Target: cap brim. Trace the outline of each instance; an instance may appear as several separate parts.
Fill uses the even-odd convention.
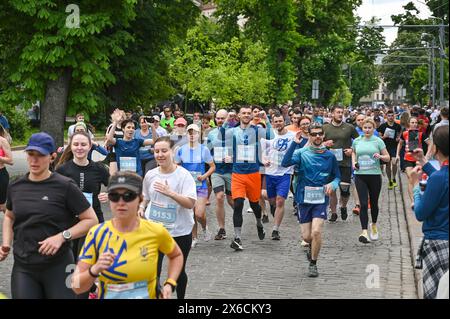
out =
[[[117,185],[112,185],[112,186],[107,188],[107,192],[109,192],[113,190],[120,189],[126,189],[134,192],[138,194],[142,193],[141,192],[141,189],[131,185],[125,184],[115,184]]]
[[[50,155],[50,152],[49,151],[37,146],[27,146],[25,149],[25,151],[37,151],[43,155]]]

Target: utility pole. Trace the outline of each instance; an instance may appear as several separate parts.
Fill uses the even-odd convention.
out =
[[[444,60],[445,56],[444,47],[444,26],[441,24],[439,28],[439,32],[440,44],[439,48],[440,50],[440,88],[439,105],[442,107],[444,104]]]
[[[436,81],[435,54],[435,49],[434,51],[435,44],[435,40],[433,37],[432,42],[432,47],[431,51],[432,59],[432,107],[435,107],[436,89]]]
[[[427,42],[428,47],[430,48],[429,55],[428,75],[428,95],[430,100],[431,100],[432,94],[432,55],[431,50],[432,50],[429,42]]]

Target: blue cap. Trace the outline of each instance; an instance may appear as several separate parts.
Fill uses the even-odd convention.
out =
[[[50,135],[46,133],[40,132],[41,133],[36,133],[31,136],[29,140],[26,148],[25,151],[30,151],[34,150],[37,151],[43,155],[47,155],[51,154],[56,151],[56,148],[54,140]]]

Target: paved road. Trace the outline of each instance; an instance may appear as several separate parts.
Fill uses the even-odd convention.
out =
[[[319,278],[307,278],[308,264],[304,250],[299,245],[300,240],[299,225],[291,210],[292,200],[287,203],[288,208],[280,231],[282,238],[279,242],[271,240],[272,220],[266,225],[266,239],[261,241],[257,238],[254,215],[244,213],[243,239],[244,251],[236,252],[229,247],[232,233],[232,210],[228,207],[226,211],[226,228],[229,235],[228,239],[221,241],[200,242],[198,246],[192,250],[189,256],[187,268],[189,282],[186,297],[194,299],[205,298],[212,299],[245,298],[268,299],[315,298],[361,298],[365,299],[382,298],[417,298],[409,241],[404,210],[399,190],[388,191],[386,185],[385,177],[380,203],[380,214],[379,221],[380,241],[365,245],[358,242],[360,231],[359,217],[350,216],[346,222],[339,220],[333,224],[325,223],[323,247],[318,260]],[[8,257],[7,261],[0,263],[0,292],[10,295],[10,275],[12,264],[12,258]],[[214,212],[214,200],[206,212],[210,229],[216,231],[216,224]],[[111,216],[105,205],[106,218]],[[354,207],[352,201],[348,207]]]

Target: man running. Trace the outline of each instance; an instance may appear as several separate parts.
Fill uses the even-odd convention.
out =
[[[232,148],[232,139],[231,130],[225,130],[223,125],[228,116],[228,112],[222,108],[216,114],[215,120],[218,127],[209,132],[207,142],[208,140],[208,147],[213,155],[216,169],[211,178],[212,187],[216,197],[216,213],[219,229],[217,234],[214,239],[217,240],[222,240],[227,238],[225,227],[225,210],[224,206],[225,198],[226,197],[228,204],[233,208],[233,200],[231,194],[231,175],[233,167],[231,154]]]
[[[261,195],[261,176],[259,172],[260,161],[259,160],[260,149],[259,144],[262,138],[269,140],[273,138],[273,133],[271,125],[264,112],[263,119],[267,124],[266,128],[252,126],[252,108],[249,106],[242,106],[239,112],[240,126],[231,129],[233,138],[233,159],[232,182],[232,197],[234,201],[234,206],[233,221],[235,236],[230,246],[237,251],[243,250],[241,238],[241,232],[243,221],[242,211],[243,209],[245,198],[249,199],[250,205],[256,217],[258,237],[262,241],[265,237],[265,233],[261,218],[261,208],[259,204],[259,200]]]
[[[299,131],[283,159],[282,166],[287,167],[294,165],[299,165],[299,183],[296,190],[295,197],[298,204],[298,218],[301,225],[301,234],[303,239],[310,244],[307,256],[310,263],[308,277],[318,277],[317,261],[322,242],[322,232],[324,221],[328,217],[326,212],[330,195],[336,191],[339,186],[340,178],[340,172],[337,160],[333,153],[327,150],[323,143],[324,131],[322,126],[318,123],[313,123],[309,128],[310,145],[296,151],[297,145],[301,143],[301,134]]]
[[[332,118],[331,123],[328,123],[323,126],[325,145],[332,148],[329,150],[334,154],[339,164],[340,176],[340,208],[342,221],[348,218],[347,207],[350,195],[351,175],[351,159],[352,151],[351,147],[352,143],[352,139],[356,139],[359,135],[354,126],[350,124],[343,122],[343,114],[344,110],[342,106],[336,106],[332,108]],[[336,212],[338,202],[336,192],[330,195],[330,204],[331,216],[329,220],[330,222],[334,222],[337,220],[338,216]]]
[[[263,149],[263,161],[266,167],[266,177],[267,193],[269,200],[271,213],[274,218],[274,224],[272,234],[272,240],[280,240],[279,228],[281,224],[284,214],[285,200],[287,199],[290,187],[291,177],[294,170],[294,166],[286,168],[281,166],[281,163],[288,148],[292,142],[295,136],[293,132],[287,130],[285,124],[283,116],[279,113],[275,113],[272,122],[274,129],[274,139],[262,143]]]

